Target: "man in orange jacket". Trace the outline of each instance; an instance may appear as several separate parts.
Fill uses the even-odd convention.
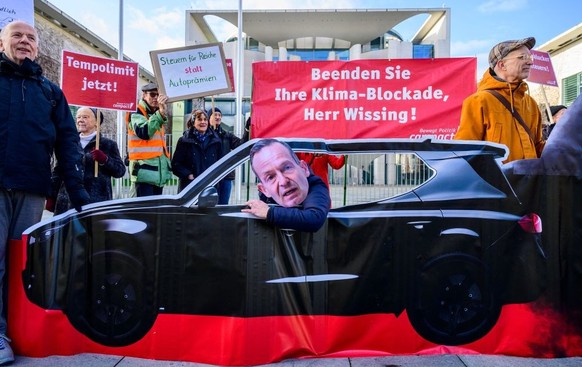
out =
[[[510,151],[504,163],[521,159],[539,158],[545,144],[542,136],[542,120],[541,113],[536,102],[528,93],[528,86],[524,79],[528,78],[533,61],[530,51],[535,46],[535,40],[532,36],[524,39],[504,41],[494,46],[489,55],[489,62],[490,66],[479,83],[477,92],[465,99],[463,103],[460,124],[454,139],[461,140],[474,140],[489,141],[506,145]],[[495,92],[506,101],[507,107],[494,94]],[[521,116],[523,124],[519,122],[517,115]]]

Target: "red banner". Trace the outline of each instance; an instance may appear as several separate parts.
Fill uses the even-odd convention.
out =
[[[530,50],[531,53],[534,59],[534,63],[531,67],[529,76],[527,79],[528,82],[532,82],[552,86],[558,86],[556,78],[549,53],[535,50]]]
[[[476,90],[476,58],[439,58],[435,59],[364,60],[347,61],[271,62],[258,62],[253,64],[252,123],[252,137],[315,137],[332,139],[355,138],[404,138],[421,139],[425,138],[452,139],[458,126],[463,99]]]
[[[112,59],[80,54],[64,50],[62,60],[61,85],[69,103],[73,105],[94,107],[99,108],[126,111],[135,111],[137,96],[138,74],[139,69],[138,63],[121,61]]]

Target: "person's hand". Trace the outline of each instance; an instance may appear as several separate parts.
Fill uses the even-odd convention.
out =
[[[158,101],[159,113],[161,114],[162,118],[166,119],[167,117],[167,112],[166,114],[167,106],[168,96],[164,94],[159,94],[157,100]]]
[[[105,164],[108,158],[108,156],[102,151],[98,149],[95,149],[91,151],[91,154],[94,160],[98,162],[100,164]]]
[[[253,199],[255,200],[250,200],[245,204],[249,207],[241,210],[241,211],[246,213],[250,213],[260,218],[265,219],[267,218],[267,216],[269,208],[268,204],[260,200],[259,200]]]
[[[69,198],[70,201],[74,208],[79,212],[81,212],[82,206],[90,203],[91,201],[89,195],[85,189],[83,187],[83,189],[76,191],[68,192]]]
[[[51,197],[47,197],[45,207],[47,211],[54,212],[55,208],[56,201],[55,198]]]

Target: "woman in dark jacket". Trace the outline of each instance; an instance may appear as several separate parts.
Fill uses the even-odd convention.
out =
[[[178,140],[171,164],[173,173],[179,178],[179,191],[181,191],[198,176],[222,157],[222,147],[220,138],[209,128],[209,124],[207,116],[205,112],[201,110],[196,110],[192,112],[187,124],[188,130]]]
[[[76,121],[81,143],[84,153],[84,186],[88,193],[92,202],[98,202],[112,199],[112,190],[111,177],[120,178],[125,174],[126,168],[124,163],[120,155],[118,147],[115,141],[99,135],[99,149],[96,149],[97,125],[97,117],[98,115],[103,123],[103,116],[102,112],[92,108],[83,107],[78,109],[76,116]],[[56,214],[59,214],[72,208],[67,192],[62,182],[62,177],[60,167],[58,163],[53,171],[52,179],[53,197],[48,198],[46,208]],[[95,162],[97,162],[98,172],[97,177],[95,177]]]

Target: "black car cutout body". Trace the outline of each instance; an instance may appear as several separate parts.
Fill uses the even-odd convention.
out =
[[[427,179],[401,194],[384,197],[382,191],[350,205],[334,205],[324,226],[314,234],[273,227],[251,215],[241,212],[245,200],[229,205],[218,205],[215,185],[233,169],[249,180],[248,157],[255,140],[251,140],[220,160],[178,195],[115,200],[86,206],[81,213],[70,211],[27,229],[23,237],[27,247],[26,267],[22,274],[28,300],[43,308],[63,311],[73,326],[93,340],[109,347],[133,344],[147,334],[160,313],[239,317],[317,315],[347,316],[378,313],[406,313],[413,327],[423,337],[436,344],[459,345],[480,339],[495,325],[503,304],[531,302],[542,292],[545,251],[540,241],[541,219],[534,213],[527,213],[499,166],[506,149],[496,144],[442,141],[285,139],[294,150],[373,157],[389,154],[415,154],[429,174]],[[258,197],[250,184],[247,196]],[[346,185],[345,192],[350,195],[352,188]]]

